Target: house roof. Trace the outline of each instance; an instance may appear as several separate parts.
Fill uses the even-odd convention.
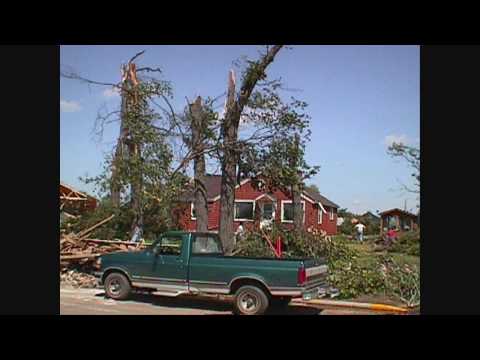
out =
[[[205,185],[207,192],[207,199],[211,201],[215,200],[220,196],[221,184],[221,175],[214,175],[208,174],[205,179]],[[320,194],[311,194],[305,191],[304,190],[304,194],[317,202],[320,202],[322,205],[330,207],[339,208],[339,206]],[[189,190],[179,199],[182,201],[193,201],[193,190]],[[245,181],[246,179],[242,180]]]
[[[367,216],[374,218],[379,219],[379,216],[378,216],[370,211],[365,212],[363,215],[360,216],[364,217],[368,217]]]
[[[392,208],[394,209],[387,210],[380,213],[379,213],[381,216],[386,215],[393,213],[398,213],[402,214],[406,216],[417,218],[417,215],[411,213],[400,209],[398,208]]]
[[[205,185],[207,192],[207,199],[212,200],[216,197],[220,195],[221,183],[221,175],[213,175],[207,174],[205,178]],[[193,195],[194,197],[193,189],[188,189],[180,198],[181,201],[193,201]]]
[[[336,204],[322,195],[320,194],[312,193],[305,191],[304,192],[305,194],[317,202],[320,202],[322,205],[335,208],[339,208],[339,205]]]

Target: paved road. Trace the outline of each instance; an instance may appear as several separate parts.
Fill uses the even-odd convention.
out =
[[[60,293],[60,314],[63,315],[177,315],[232,315],[232,305],[227,301],[223,301],[215,299],[206,299],[194,297],[171,298],[152,295],[135,294],[130,301],[117,301],[105,298],[103,289],[75,289],[61,288]],[[318,315],[322,311],[318,309],[294,306],[290,306],[285,310],[270,311],[271,314],[294,315]]]

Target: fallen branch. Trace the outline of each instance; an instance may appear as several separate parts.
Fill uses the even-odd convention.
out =
[[[139,245],[139,242],[124,241],[110,240],[92,239],[82,239],[82,241],[97,243],[102,243],[120,245]]]
[[[60,256],[60,261],[65,260],[82,259],[86,259],[95,258],[100,256],[103,254],[79,254],[81,255],[64,256]]]
[[[104,224],[114,218],[115,215],[111,215],[111,216],[105,219],[98,223],[87,229],[82,231],[76,235],[80,240],[83,240],[84,237],[98,227]]]

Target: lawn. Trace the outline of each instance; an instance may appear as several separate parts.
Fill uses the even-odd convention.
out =
[[[380,251],[375,251],[375,244],[371,241],[367,241],[360,243],[353,240],[347,242],[349,247],[357,251],[360,254],[359,261],[362,265],[368,265],[373,263],[377,257],[384,255],[389,255],[393,257],[393,259],[401,265],[406,264],[411,265],[420,266],[420,257],[416,256],[409,255],[401,253],[392,252],[388,252],[384,250]]]

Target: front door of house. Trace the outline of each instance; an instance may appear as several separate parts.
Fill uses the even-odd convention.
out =
[[[261,219],[260,224],[261,228],[267,227],[271,226],[274,220],[275,216],[275,207],[274,203],[269,201],[270,202],[263,202],[261,205]]]

